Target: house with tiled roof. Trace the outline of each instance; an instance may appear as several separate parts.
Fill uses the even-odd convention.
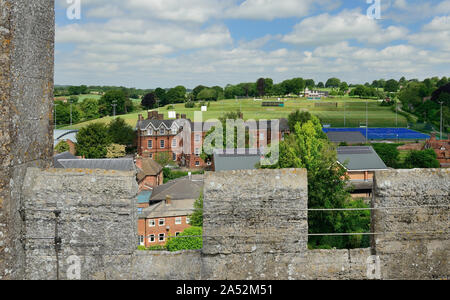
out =
[[[437,158],[443,168],[450,168],[450,139],[444,140],[439,140],[437,139],[435,134],[432,134],[431,138],[425,142],[424,149],[432,149],[436,152]]]

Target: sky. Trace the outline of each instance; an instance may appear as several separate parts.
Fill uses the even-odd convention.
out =
[[[360,83],[371,82],[376,79],[399,79],[403,76],[422,80],[434,76],[450,76],[450,0],[197,0],[56,0],[55,85],[111,85],[151,89],[159,87],[168,88],[181,85],[191,89],[200,84],[210,86],[254,82],[260,77],[271,78],[277,83],[294,77],[311,78],[318,82],[335,76],[349,83]],[[72,18],[78,10],[72,10],[76,1],[80,2],[80,19]],[[370,9],[380,1],[380,18],[374,18],[376,10]]]

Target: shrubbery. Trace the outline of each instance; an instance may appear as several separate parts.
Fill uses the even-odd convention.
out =
[[[191,227],[188,228],[176,237],[170,238],[166,246],[168,251],[175,252],[175,251],[188,250],[202,249],[203,245],[202,232],[202,227]]]

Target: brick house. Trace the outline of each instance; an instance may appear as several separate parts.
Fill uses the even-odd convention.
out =
[[[368,198],[372,196],[373,186],[373,180],[375,171],[387,170],[389,169],[371,146],[349,146],[347,147],[338,147],[337,150],[338,161],[347,171],[350,182],[354,189],[351,194],[355,198]]]
[[[203,142],[207,133],[216,123],[205,122],[200,124],[186,120],[186,115],[181,115],[177,114],[177,119],[173,120],[164,120],[164,115],[160,114],[156,111],[148,112],[148,118],[144,119],[141,114],[136,126],[138,155],[144,157],[155,159],[160,153],[164,153],[169,157],[183,167],[190,169],[211,167],[212,162],[209,161],[205,162],[201,157]],[[271,129],[272,121],[268,120],[266,124],[260,122],[256,122],[256,129],[249,130],[249,134],[255,136],[255,143],[250,147],[263,147],[271,143]],[[183,147],[186,147],[177,135],[182,131],[185,124],[190,127],[191,143],[189,151],[183,151],[186,153],[181,154],[177,154],[177,150]],[[283,139],[285,134],[289,134],[289,128],[287,119],[279,119],[279,140]]]
[[[163,167],[153,160],[154,159],[137,157],[135,161],[138,173],[137,175],[137,179],[139,186],[139,191],[146,190],[151,190],[156,187],[163,184]]]
[[[424,149],[432,149],[436,152],[437,156],[437,158],[443,168],[449,168],[450,166],[450,139],[444,140],[437,140],[436,135],[432,134],[431,138],[425,142]]]
[[[189,177],[180,178],[155,188],[150,199],[150,205],[139,213],[138,227],[139,245],[147,247],[159,245],[165,245],[170,237],[176,236],[191,226],[189,217],[194,211],[194,203],[200,196],[203,186],[203,175],[194,175]]]

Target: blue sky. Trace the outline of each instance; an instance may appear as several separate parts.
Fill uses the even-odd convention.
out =
[[[295,77],[312,78],[317,82],[326,80],[331,77],[338,77],[350,83],[362,83],[381,78],[387,79],[405,77],[422,79],[434,76],[450,76],[450,0],[417,1],[413,0],[379,0],[381,7],[381,20],[367,17],[367,10],[372,5],[363,0],[338,1],[332,0],[81,0],[81,20],[70,20],[66,13],[69,5],[67,0],[56,0],[56,27],[55,84],[118,85],[142,88],[171,87],[181,84],[191,89],[200,84],[212,86],[255,81],[260,77],[271,77],[276,82]]]

